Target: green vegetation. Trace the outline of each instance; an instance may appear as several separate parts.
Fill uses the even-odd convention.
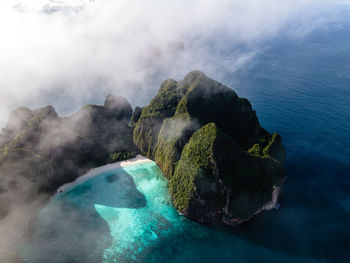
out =
[[[33,111],[26,108],[19,108],[12,112],[9,121],[0,137],[0,187],[9,188],[6,182],[24,180],[29,195],[38,192],[44,192],[51,193],[63,184],[73,180],[91,168],[103,165],[112,160],[116,161],[125,159],[134,156],[138,151],[133,142],[132,129],[128,124],[132,111],[130,104],[123,98],[111,95],[106,98],[105,106],[87,105],[71,116],[64,118],[59,118],[53,107],[49,106]]]
[[[180,97],[178,92],[176,88],[176,82],[170,79],[163,82],[158,93],[151,101],[149,105],[143,108],[141,116],[142,118],[149,117],[161,117],[172,116],[174,113],[178,102]]]
[[[173,196],[174,204],[181,212],[186,212],[186,209],[195,210],[198,214],[198,207],[193,207],[193,200],[195,196],[200,198],[207,208],[220,211],[225,207],[227,201],[225,199],[226,194],[222,189],[230,189],[232,193],[227,211],[238,218],[246,219],[265,204],[271,200],[272,188],[275,184],[279,184],[284,176],[283,170],[279,164],[271,159],[267,160],[263,157],[253,155],[243,151],[240,148],[230,137],[221,132],[214,123],[209,123],[194,133],[189,142],[185,147],[182,153],[181,158],[176,167],[174,175],[170,178],[169,185],[170,192]]]
[[[169,180],[169,188],[175,207],[189,217],[200,222],[216,222],[228,224],[235,224],[227,222],[239,222],[248,218],[261,209],[271,200],[273,187],[280,187],[285,176],[282,164],[285,158],[285,151],[282,145],[280,136],[276,133],[272,135],[260,126],[255,112],[247,99],[239,98],[234,91],[207,77],[201,72],[196,71],[189,73],[180,83],[170,80],[164,82],[157,95],[148,106],[144,107],[135,127],[133,137],[135,143],[144,154],[154,159]]]
[[[211,193],[207,186],[208,186],[215,181],[215,176],[210,172],[215,168],[215,164],[213,161],[213,152],[214,142],[216,138],[217,129],[214,123],[209,123],[194,133],[189,142],[185,147],[182,153],[181,158],[175,170],[174,175],[170,178],[169,185],[169,190],[173,198],[174,204],[181,212],[185,212],[185,210],[189,208],[191,199],[196,191],[200,191],[204,197],[211,197],[207,199],[217,200],[211,198],[218,193]]]
[[[281,137],[276,131],[272,136],[267,145],[263,150],[264,157],[265,156],[271,158],[283,163],[285,161],[286,157],[286,153],[281,143],[282,139]]]
[[[21,148],[13,148],[6,146],[4,148],[0,149],[0,153],[2,154],[0,158],[0,160],[7,158],[11,152],[24,152],[28,153],[34,157],[41,159],[46,159],[46,157],[40,154],[36,153],[29,149]]]
[[[186,134],[190,132],[191,127],[191,123],[188,119],[177,116],[169,119],[165,119],[159,134],[155,152],[155,160],[156,162],[162,170],[165,176],[169,178],[173,175],[174,171],[175,165],[180,158],[182,150],[184,146],[187,141]]]
[[[248,150],[248,152],[252,154],[257,156],[261,156],[263,153],[261,148],[259,144],[254,144],[253,147]]]
[[[164,119],[173,116],[180,98],[179,93],[176,88],[176,82],[169,79],[164,81],[157,95],[152,100],[148,106],[142,108],[142,112],[140,117],[134,128],[133,137],[135,143],[139,148],[142,153],[148,157],[153,157],[154,155],[155,146],[162,123]]]
[[[129,126],[134,128],[136,124],[141,116],[142,112],[142,108],[140,107],[136,107],[132,114],[130,121]]]
[[[124,150],[111,154],[111,159],[116,162],[125,160],[130,158],[131,156],[132,155],[128,152]]]
[[[130,105],[124,98],[110,95],[106,98],[104,106],[88,105],[75,114],[66,118],[59,118],[52,106],[33,111],[26,108],[18,108],[11,115],[12,120],[4,129],[0,137],[0,188],[7,189],[12,179],[20,179],[29,182],[26,191],[30,193],[43,191],[51,193],[61,185],[74,179],[89,169],[113,161],[120,161],[135,156],[139,151],[148,157],[154,159],[169,180],[169,188],[175,207],[193,220],[210,223],[236,224],[258,212],[271,200],[273,187],[281,187],[285,174],[282,165],[285,159],[285,151],[278,133],[271,134],[261,127],[252,106],[247,99],[239,98],[233,90],[207,77],[199,71],[190,72],[180,83],[170,79],[163,82],[158,93],[147,106],[141,108],[137,107],[133,113]],[[25,199],[30,199],[29,193]]]

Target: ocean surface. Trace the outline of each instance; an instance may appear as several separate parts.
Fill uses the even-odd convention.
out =
[[[39,214],[31,242],[20,246],[21,256],[30,263],[97,262],[272,262],[350,262],[350,24],[350,5],[345,6],[323,27],[305,36],[292,38],[282,35],[264,44],[264,51],[255,59],[233,74],[227,74],[224,83],[235,89],[239,96],[248,98],[256,111],[262,126],[271,132],[277,131],[281,134],[288,155],[286,165],[287,177],[281,197],[279,209],[261,213],[248,222],[234,228],[210,228],[194,223],[179,215],[172,205],[167,189],[167,183],[158,167],[153,162],[132,165],[100,174],[50,202]]]

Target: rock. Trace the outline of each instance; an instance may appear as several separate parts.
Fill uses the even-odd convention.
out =
[[[66,118],[60,118],[52,106],[47,106],[33,111],[23,107],[18,108],[11,113],[9,120],[0,137],[1,141],[0,148],[0,221],[5,227],[0,229],[2,234],[8,235],[6,246],[10,248],[17,247],[18,241],[26,233],[30,235],[30,226],[39,211],[59,186],[72,181],[92,168],[133,156],[139,153],[133,142],[132,133],[133,129],[128,124],[133,110],[127,100],[121,97],[109,95],[106,99],[105,106],[89,105],[85,106],[81,110]],[[0,262],[19,262],[19,257],[6,253],[3,258],[0,250]]]
[[[33,113],[34,116],[50,119],[58,119],[58,115],[55,110],[53,106],[49,105],[48,106],[34,110]]]
[[[142,112],[140,117],[137,123],[136,123],[133,135],[134,141],[139,148],[142,154],[146,155],[148,157],[153,157],[154,155],[155,145],[157,141],[158,135],[164,119],[173,116],[175,112],[178,103],[181,97],[179,90],[177,88],[177,83],[173,80],[169,79],[163,82],[157,95],[153,98],[148,106],[142,108]]]
[[[60,118],[52,106],[48,106],[32,111],[24,107],[20,107],[11,113],[9,121],[1,136],[7,139],[0,149],[0,176],[5,189],[8,188],[7,179],[12,178],[19,180],[24,177],[28,182],[28,195],[32,191],[43,191],[51,194],[61,185],[73,180],[88,169],[113,161],[112,156],[121,152],[133,157],[138,151],[133,142],[132,135],[132,128],[128,125],[132,112],[131,106],[125,98],[110,95],[106,98],[105,106],[87,105],[75,114],[65,118]]]
[[[2,129],[2,133],[0,135],[0,147],[4,146],[7,143],[11,141],[20,130],[26,126],[28,122],[34,115],[32,111],[25,107],[18,107],[10,113],[9,121],[7,122],[6,127]]]
[[[173,196],[174,204],[180,212],[192,219],[205,223],[219,223],[233,225],[245,221],[258,211],[262,210],[272,199],[274,189],[281,186],[285,175],[282,167],[272,160],[259,156],[255,156],[244,151],[228,136],[221,132],[219,128],[213,123],[209,123],[195,132],[185,147],[174,173],[169,182],[170,192]]]
[[[45,121],[57,120],[58,116],[54,108],[50,104],[48,106],[32,111],[25,107],[19,107],[14,110],[10,114],[9,120],[6,126],[2,131],[2,133],[0,136],[0,147],[3,147],[7,144],[12,142],[14,147],[22,147],[15,144],[18,144],[24,140],[30,141],[31,139],[36,140],[32,137],[25,137],[22,141],[21,137],[29,135],[25,132],[29,130],[28,127],[30,127],[33,129],[38,128],[39,123]]]
[[[175,207],[182,213],[191,219],[199,222],[232,225],[243,222],[263,210],[273,209],[276,205],[285,177],[283,166],[286,156],[281,137],[278,133],[271,134],[261,127],[255,112],[247,99],[241,98],[231,89],[216,81],[209,78],[201,71],[192,71],[179,83],[169,78],[163,82],[158,93],[146,107],[136,107],[134,112],[126,99],[119,96],[108,95],[103,106],[87,105],[75,114],[61,119],[51,105],[32,111],[24,107],[18,108],[11,113],[10,118],[0,137],[0,201],[9,204],[13,202],[28,201],[38,192],[51,194],[62,184],[72,181],[87,170],[106,163],[131,157],[139,151],[148,157],[154,159],[169,181],[169,188]],[[0,212],[0,217],[6,217],[9,211],[5,206]],[[17,192],[20,196],[13,199]],[[12,195],[7,194],[9,188]]]
[[[141,116],[142,110],[142,108],[137,106],[134,111],[131,117],[129,125],[131,126],[129,127],[135,127],[136,124]]]
[[[241,98],[232,90],[221,84],[209,78],[199,71],[192,71],[184,79],[178,83],[172,80],[166,80],[162,85],[158,93],[148,106],[144,107],[140,117],[135,126],[133,135],[135,143],[143,153],[155,160],[169,181],[169,187],[175,207],[182,213],[193,220],[205,223],[217,223],[229,225],[234,225],[242,222],[264,209],[271,208],[280,191],[285,175],[282,165],[285,159],[285,151],[281,142],[281,137],[276,132],[273,136],[261,127],[255,113],[247,99]]]
[[[113,115],[117,116],[118,119],[122,119],[124,118],[128,120],[130,120],[133,111],[130,104],[129,103],[124,97],[112,95],[108,95],[105,100],[104,105],[104,107],[110,109],[114,111]]]

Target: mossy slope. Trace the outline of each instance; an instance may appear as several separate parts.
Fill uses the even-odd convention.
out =
[[[72,181],[89,169],[116,160],[116,156],[134,156],[138,151],[133,142],[132,135],[132,129],[128,124],[133,110],[127,100],[121,97],[109,95],[106,99],[104,106],[90,105],[85,106],[78,112],[66,118],[60,118],[52,106],[48,106],[33,111],[23,107],[18,108],[11,113],[8,123],[0,135],[0,190],[0,201],[2,205],[13,202],[28,202],[40,193],[52,193],[62,184]],[[0,217],[5,217],[9,211],[3,208]]]
[[[272,199],[273,189],[279,189],[285,176],[282,165],[285,159],[285,151],[281,143],[281,137],[276,133],[272,135],[261,127],[249,101],[243,98],[239,98],[234,91],[219,83],[209,78],[199,71],[192,71],[182,81],[178,82],[168,80],[163,83],[158,94],[149,105],[143,108],[142,113],[135,126],[134,133],[134,141],[141,151],[155,160],[169,180],[169,186],[175,206],[183,213],[192,219],[202,222],[213,222],[233,225],[247,219],[265,207]]]
[[[177,83],[173,80],[169,79],[164,81],[158,93],[152,100],[148,106],[142,108],[142,112],[135,125],[133,134],[133,138],[135,143],[139,148],[142,153],[148,157],[152,158],[154,155],[154,148],[157,141],[158,135],[162,125],[163,119],[170,117],[175,113],[176,107],[180,98],[180,95],[177,90]]]

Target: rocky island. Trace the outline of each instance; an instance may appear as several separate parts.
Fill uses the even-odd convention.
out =
[[[220,224],[232,226],[247,220],[261,211],[275,208],[285,177],[283,166],[286,156],[279,133],[271,134],[261,127],[255,112],[247,99],[241,98],[231,89],[209,78],[201,71],[192,71],[182,81],[166,80],[162,83],[158,93],[147,106],[133,109],[124,97],[108,95],[103,106],[88,105],[69,117],[59,117],[51,105],[33,111],[25,107],[20,107],[14,110],[0,136],[0,220],[7,221],[19,216],[13,207],[31,207],[25,211],[28,218],[35,216],[39,207],[63,184],[73,181],[89,169],[108,163],[133,157],[140,153],[156,162],[168,179],[170,192],[174,205],[180,213],[197,222]]]
[[[0,262],[22,262],[13,251],[19,241],[30,229],[31,223],[36,217],[39,210],[47,203],[58,187],[66,183],[71,182],[92,168],[101,166],[107,163],[134,157],[138,152],[133,142],[132,131],[128,124],[132,113],[132,108],[125,98],[110,95],[106,99],[103,106],[91,105],[86,106],[76,113],[68,117],[60,118],[52,106],[47,106],[33,111],[25,107],[19,107],[12,112],[7,123],[0,136],[0,235],[8,237],[0,240]]]
[[[283,165],[286,155],[279,133],[271,134],[261,127],[255,112],[247,99],[241,98],[231,89],[209,78],[200,71],[192,71],[180,83],[170,79],[163,82],[158,93],[148,106],[134,112],[132,119],[134,128],[133,137],[135,143],[142,153],[148,157],[155,160],[169,181],[169,188],[175,207],[182,213],[193,220],[204,223],[216,223],[228,225],[234,225],[249,219],[255,214],[275,207],[285,176]]]
[[[76,113],[66,118],[60,118],[52,106],[48,106],[32,111],[25,107],[19,107],[12,112],[6,126],[0,136],[0,151],[1,185],[0,197],[1,203],[10,206],[15,198],[6,199],[6,192],[21,192],[20,199],[31,200],[37,193],[52,193],[62,184],[72,181],[89,169],[110,162],[135,156],[138,151],[132,141],[132,130],[128,124],[133,110],[125,98],[109,95],[105,101],[104,106],[88,105]],[[0,219],[5,217],[8,212],[6,206],[1,205]]]

